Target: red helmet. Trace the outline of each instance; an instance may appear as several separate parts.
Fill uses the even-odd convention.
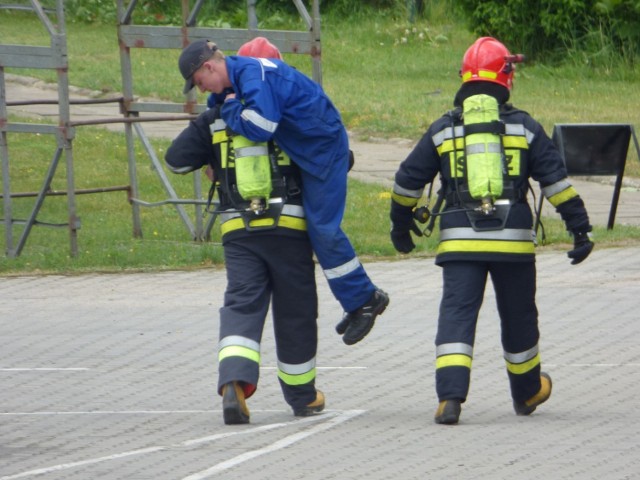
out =
[[[511,55],[507,48],[500,42],[494,38],[490,37],[481,37],[474,42],[467,50],[464,55],[460,73],[463,83],[477,81],[486,81],[496,83],[505,87],[511,90],[513,83],[513,79],[515,68],[514,63],[522,62],[524,59],[524,55]]]
[[[236,55],[242,56],[246,56],[260,58],[273,58],[282,60],[282,56],[278,48],[263,37],[257,37],[252,40],[242,45]]]

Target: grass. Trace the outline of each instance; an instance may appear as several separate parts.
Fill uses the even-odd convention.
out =
[[[419,138],[431,122],[449,108],[460,81],[457,75],[462,54],[475,37],[442,15],[436,25],[422,21],[410,24],[403,18],[366,17],[352,23],[332,18],[323,19],[323,85],[341,111],[347,127],[360,138]],[[143,239],[133,239],[131,209],[124,192],[77,196],[77,210],[82,222],[78,240],[80,254],[70,258],[67,230],[34,227],[20,258],[0,257],[0,274],[58,273],[211,267],[223,263],[217,228],[211,243],[193,242],[172,206],[142,208]],[[512,100],[519,107],[532,113],[549,131],[555,123],[599,122],[630,123],[640,128],[632,99],[640,97],[637,67],[603,70],[591,69],[577,60],[556,68],[539,65],[519,65]],[[121,84],[116,27],[101,25],[68,24],[67,29],[71,84],[106,93],[121,92]],[[362,258],[393,258],[397,256],[389,241],[388,192],[382,187],[351,180],[344,226]],[[121,135],[98,128],[82,127],[74,141],[75,179],[77,189],[129,184],[124,141]],[[182,102],[182,81],[176,67],[179,52],[141,49],[132,53],[136,95]],[[27,134],[8,134],[11,160],[10,171],[12,192],[38,191],[54,149],[53,139]],[[48,45],[49,40],[40,23],[30,14],[0,11],[0,43]],[[166,198],[140,145],[137,150],[140,197],[148,202]],[[640,229],[616,226],[615,230],[595,229],[599,245],[619,245],[640,240]],[[66,197],[48,197],[37,220],[45,222],[66,222]],[[569,247],[569,240],[561,223],[550,219],[545,221],[549,245],[540,249]],[[169,174],[180,197],[191,198],[192,176],[179,177]],[[34,198],[13,200],[14,218],[27,218]],[[55,82],[53,71],[6,69],[7,73],[32,76]],[[434,255],[436,237],[418,240],[415,255]],[[312,71],[308,59],[288,54],[286,60],[309,75]],[[628,159],[626,175],[640,177],[640,163],[633,152]],[[63,163],[51,186],[55,190],[66,189]],[[160,159],[169,141],[152,140]],[[1,228],[0,248],[6,250],[5,231]],[[15,244],[23,227],[15,225],[13,235]]]

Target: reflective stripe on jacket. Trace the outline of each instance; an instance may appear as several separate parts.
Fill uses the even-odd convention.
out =
[[[215,106],[201,114],[194,120],[173,141],[166,153],[165,160],[169,169],[175,173],[185,174],[210,165],[214,170],[219,203],[219,211],[235,210],[234,200],[242,200],[234,190],[233,152],[230,148],[225,122],[220,118],[219,108]],[[253,223],[249,231],[240,217],[240,212],[235,212],[231,218],[232,213],[222,215],[222,237],[223,243],[238,236],[269,234],[275,233],[279,235],[306,236],[306,224],[298,182],[295,189],[291,188],[296,177],[297,168],[284,153],[276,149],[277,161],[281,174],[289,179],[286,185],[289,191],[276,228],[272,228],[276,220],[278,209],[268,209],[266,214],[257,216],[248,223]],[[231,220],[227,223],[224,219]]]
[[[448,201],[439,220],[441,234],[436,259],[437,265],[447,261],[466,260],[493,261],[534,261],[533,215],[526,198],[529,177],[540,183],[543,193],[561,214],[564,206],[579,197],[567,178],[566,168],[558,151],[540,124],[525,112],[504,104],[500,110],[500,117],[505,126],[505,134],[502,138],[506,159],[506,171],[505,180],[512,183],[513,191],[521,193],[508,201],[509,208],[504,227],[479,231],[474,230],[464,206]],[[393,200],[407,207],[413,207],[419,202],[426,185],[433,181],[439,174],[446,192],[455,192],[464,179],[463,172],[464,132],[459,109],[445,115],[433,123],[407,158],[402,162],[396,175],[392,196]],[[564,221],[589,224],[584,207],[573,209]]]

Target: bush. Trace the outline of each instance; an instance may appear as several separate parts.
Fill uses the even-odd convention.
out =
[[[601,54],[604,50],[631,61],[638,55],[640,43],[640,0],[491,0],[480,2],[473,0],[460,0],[459,5],[468,21],[470,29],[480,35],[488,35],[496,37],[509,46],[511,50],[526,53],[530,59],[544,59],[546,63],[565,59],[572,52],[586,52],[594,56]]]
[[[622,54],[625,59],[632,61],[640,55],[640,1],[636,0],[605,0],[596,3],[596,10],[601,16],[607,37],[611,39],[616,49]]]
[[[323,0],[321,4],[322,13],[341,17],[383,11],[393,12],[399,9],[404,13],[413,3],[423,6],[425,0],[364,0],[355,2],[351,0]],[[181,2],[177,0],[139,0],[133,12],[134,23],[155,25],[180,24],[182,19]],[[65,0],[66,14],[70,21],[107,24],[116,22],[116,2],[112,0]],[[200,25],[220,24],[225,22],[236,27],[246,26],[247,17],[246,13],[247,5],[246,0],[230,0],[220,1],[212,0],[205,3],[198,17]],[[292,0],[257,0],[256,7],[258,18],[276,19],[276,23],[281,20],[276,17],[283,15],[298,17],[297,8]],[[310,11],[313,2],[306,0],[305,4]]]

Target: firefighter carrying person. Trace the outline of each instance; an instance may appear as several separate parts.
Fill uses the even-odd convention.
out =
[[[185,174],[205,167],[217,191],[219,203],[218,209],[227,276],[224,304],[220,309],[220,325],[218,349],[218,393],[222,396],[224,424],[249,424],[250,414],[246,401],[257,389],[261,356],[261,341],[267,313],[271,304],[275,334],[278,378],[284,397],[296,416],[307,416],[321,412],[326,404],[324,394],[315,388],[316,370],[318,302],[314,269],[313,253],[306,228],[298,169],[273,142],[254,144],[241,137],[230,138],[220,115],[220,105],[214,105],[194,119],[174,140],[164,156],[168,166],[174,173]],[[242,46],[238,53],[268,58],[280,58],[279,50],[261,36]],[[249,153],[242,158],[256,165],[257,178],[243,177],[238,169],[242,149]],[[268,198],[258,198],[265,185],[259,186],[264,164],[272,168],[266,188]],[[250,199],[240,195],[242,191],[249,191]],[[257,201],[262,208],[254,208]]]
[[[530,178],[538,182],[545,197],[555,207],[573,237],[574,247],[567,254],[574,266],[586,259],[593,247],[589,233],[592,229],[583,201],[567,178],[567,172],[560,154],[540,124],[529,115],[508,103],[515,70],[515,63],[524,59],[521,55],[511,55],[502,43],[492,37],[483,37],[476,40],[464,54],[461,71],[462,84],[454,98],[454,109],[433,123],[396,172],[390,210],[392,243],[398,252],[409,253],[415,248],[411,233],[422,234],[414,220],[414,210],[426,186],[439,175],[445,206],[439,217],[440,236],[435,263],[442,268],[443,284],[436,339],[435,378],[439,404],[435,414],[435,423],[456,424],[468,395],[476,326],[488,275],[493,283],[501,325],[501,339],[514,409],[517,415],[529,415],[551,396],[552,384],[550,376],[541,370],[539,343],[538,313],[535,300],[536,278],[532,211],[526,199]]]
[[[337,109],[320,85],[296,69],[277,59],[264,59],[224,55],[213,41],[197,40],[186,47],[180,55],[179,66],[185,81],[185,93],[195,87],[219,95],[228,92],[220,109],[222,118],[231,130],[253,141],[260,142],[274,140],[300,169],[303,201],[306,215],[308,232],[315,254],[334,296],[341,304],[344,314],[336,329],[348,346],[360,341],[370,332],[378,315],[382,314],[389,303],[389,296],[374,284],[362,265],[341,225],[346,207],[347,175],[351,157],[347,132]]]

